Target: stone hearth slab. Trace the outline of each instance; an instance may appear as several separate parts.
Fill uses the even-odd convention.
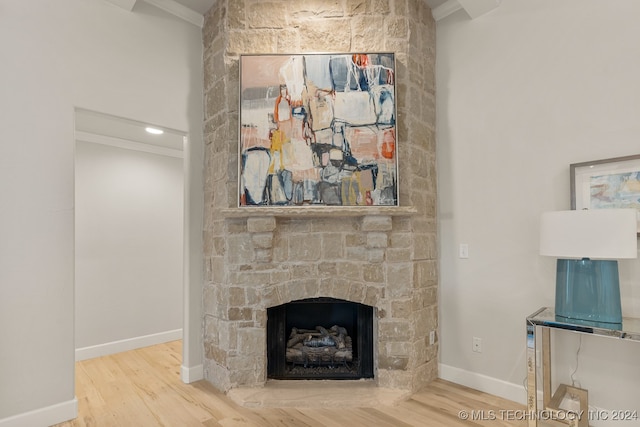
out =
[[[408,399],[412,394],[405,390],[398,390],[378,387],[374,382],[358,380],[354,381],[346,380],[273,380],[267,382],[264,387],[242,387],[233,389],[228,392],[228,396],[237,404],[244,407],[292,407],[307,408],[330,407],[363,407],[390,406]]]

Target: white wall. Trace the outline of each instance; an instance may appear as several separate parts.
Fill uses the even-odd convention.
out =
[[[185,237],[190,253],[185,275],[194,283],[185,294],[190,298],[200,297],[201,272],[202,152],[202,46],[200,29],[139,1],[132,13],[101,0],[40,0],[28,1],[0,0],[0,50],[4,55],[0,70],[0,237],[0,425],[49,425],[75,415],[74,384],[74,205],[74,106],[165,126],[189,133],[190,143],[186,155],[191,168],[185,195],[191,207],[185,220],[190,225]],[[187,364],[197,364],[201,357],[199,299],[185,315],[192,320],[185,325],[185,333],[193,335],[194,350],[187,356]]]
[[[181,157],[173,157],[88,142],[78,141],[76,145],[75,170],[75,337],[76,359],[94,357],[146,345],[154,337],[157,343],[174,339],[182,326],[183,176],[183,161]]]
[[[503,0],[499,8],[471,21],[462,10],[437,23],[437,124],[441,276],[440,291],[440,313],[441,375],[524,402],[525,354],[525,317],[541,307],[554,305],[555,260],[538,256],[538,221],[542,211],[570,209],[569,164],[640,153],[640,26],[637,21],[640,3],[634,0]],[[640,345],[588,337],[583,340],[576,380],[589,391],[590,404],[607,409],[637,409],[640,375],[637,363]],[[640,261],[621,261],[623,314],[640,316]],[[557,348],[564,350],[555,369],[558,381],[570,382],[569,373],[574,370],[578,338],[568,333],[557,338]],[[473,336],[483,339],[483,353],[472,353],[471,346]],[[469,259],[458,259],[458,244],[469,243]]]

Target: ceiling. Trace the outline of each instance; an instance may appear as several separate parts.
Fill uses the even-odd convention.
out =
[[[140,143],[152,146],[179,151],[183,150],[184,140],[183,141],[184,133],[168,128],[145,123],[88,110],[78,108],[75,112],[75,122],[76,138],[90,142],[110,142],[121,145],[125,142],[129,142]],[[160,135],[153,135],[145,131],[146,126],[154,127],[165,131]]]

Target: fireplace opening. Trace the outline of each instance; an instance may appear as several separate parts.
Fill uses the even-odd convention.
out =
[[[271,379],[354,379],[373,378],[373,307],[347,301],[330,298],[314,298],[296,301],[267,309],[267,377]]]

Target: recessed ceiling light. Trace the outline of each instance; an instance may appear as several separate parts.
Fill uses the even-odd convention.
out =
[[[147,127],[145,128],[146,132],[156,135],[159,135],[164,133],[164,131],[163,130],[151,127]]]

